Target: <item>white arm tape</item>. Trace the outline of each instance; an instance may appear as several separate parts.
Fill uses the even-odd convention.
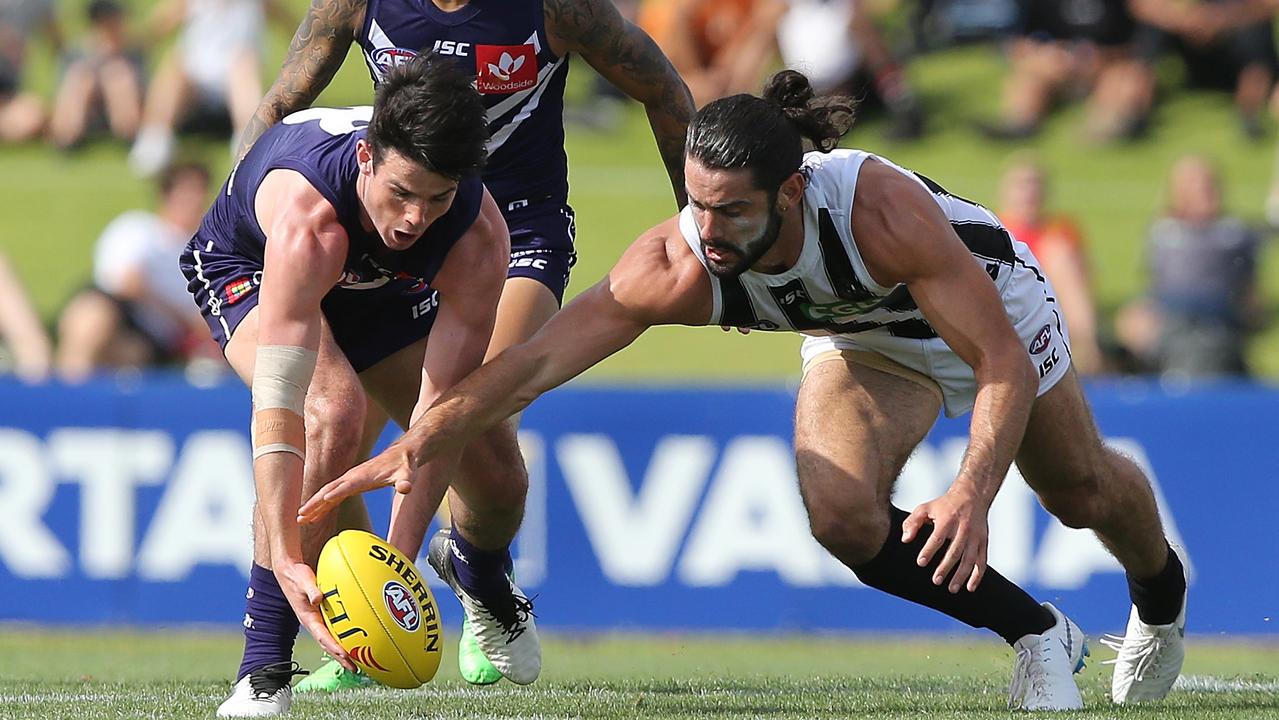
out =
[[[266,455],[276,453],[288,453],[296,456],[305,461],[305,451],[287,443],[273,443],[260,447],[254,447],[252,458],[255,460]]]
[[[316,366],[318,353],[302,347],[282,345],[259,345],[257,349],[252,388],[253,407],[258,411],[276,408],[288,409],[302,418],[306,393]]]

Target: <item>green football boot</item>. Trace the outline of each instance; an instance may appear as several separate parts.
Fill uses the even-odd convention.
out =
[[[458,651],[458,663],[460,673],[465,681],[474,685],[488,685],[498,682],[503,676],[485,655],[479,646],[473,633],[469,622],[464,616]]]
[[[295,693],[332,693],[372,686],[377,682],[364,673],[359,671],[353,672],[346,669],[334,660],[328,659],[321,667],[311,673],[296,684],[293,689]]]

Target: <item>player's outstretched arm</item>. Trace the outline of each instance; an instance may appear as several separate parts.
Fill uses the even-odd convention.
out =
[[[690,91],[671,63],[652,39],[642,30],[622,17],[611,0],[544,0],[548,31],[554,43],[562,43],[557,52],[577,52],[597,71],[622,91],[644,105],[679,207],[687,204],[683,173],[684,148],[688,125],[696,109]]]
[[[256,199],[257,218],[267,237],[258,309],[258,333],[252,373],[254,472],[258,511],[265,526],[273,571],[299,620],[332,657],[353,670],[350,660],[328,631],[317,607],[322,599],[313,570],[304,560],[296,510],[301,505],[305,451],[304,399],[316,366],[321,330],[321,299],[340,277],[349,242],[332,206],[298,172],[277,169],[268,175],[259,188]]]
[[[904,524],[903,542],[910,542],[924,525],[933,524],[933,532],[917,559],[920,566],[927,566],[948,540],[951,545],[934,572],[934,584],[948,582],[949,591],[976,590],[986,566],[987,513],[1020,443],[1037,389],[1036,373],[1008,318],[995,286],[956,234],[931,195],[915,180],[881,163],[869,160],[861,170],[853,211],[852,228],[868,267],[882,285],[906,283],[921,312],[944,341],[973,369],[978,387],[971,423],[970,442],[959,473],[949,490],[941,497],[917,507]]]
[[[452,387],[395,443],[381,455],[357,467],[322,489],[300,510],[299,522],[315,522],[348,496],[391,484],[401,493],[411,491],[416,468],[442,455],[456,452],[477,435],[518,412],[546,391],[558,386],[630,344],[649,327],[660,324],[706,325],[711,312],[711,289],[703,268],[684,244],[673,221],[651,231],[631,246],[608,276],[572,301],[527,342],[511,347]]]
[[[279,74],[263,98],[243,133],[236,155],[237,160],[241,159],[263,133],[290,113],[310,106],[331,81],[345,58],[359,28],[363,22],[366,5],[365,0],[313,0],[311,5],[294,35]]]

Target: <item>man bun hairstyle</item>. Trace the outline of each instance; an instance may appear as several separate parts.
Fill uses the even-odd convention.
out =
[[[454,180],[480,173],[486,160],[489,135],[485,107],[470,78],[445,58],[429,52],[391,70],[377,89],[373,113],[366,136],[372,150],[374,165],[379,164],[389,151],[394,151],[434,172]]]
[[[846,96],[817,97],[808,78],[795,70],[783,70],[772,76],[765,85],[762,98],[744,93],[709,102],[693,118],[687,134],[686,153],[704,166],[714,169],[751,169],[756,186],[773,194],[802,163],[806,140],[813,149],[828,153],[851,128],[856,116],[856,101]]]

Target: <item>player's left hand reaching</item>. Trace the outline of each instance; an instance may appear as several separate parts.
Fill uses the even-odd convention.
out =
[[[910,543],[919,535],[925,526],[932,525],[932,532],[917,558],[919,567],[926,567],[931,564],[939,551],[950,541],[945,554],[935,569],[932,580],[935,585],[941,585],[949,579],[948,589],[953,594],[966,587],[969,592],[977,590],[986,569],[988,538],[987,513],[989,508],[976,493],[960,488],[953,487],[939,498],[919,505],[903,523],[902,543]]]
[[[422,471],[406,447],[397,442],[369,460],[351,469],[335,480],[327,484],[314,494],[299,510],[297,521],[302,524],[315,523],[336,508],[345,498],[379,488],[393,486],[399,493],[408,494]]]

